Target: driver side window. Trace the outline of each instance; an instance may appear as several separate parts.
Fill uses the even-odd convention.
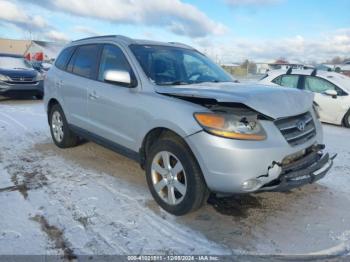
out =
[[[129,64],[121,49],[118,47],[113,45],[107,44],[103,47],[103,52],[102,52],[100,64],[98,78],[99,81],[104,81],[104,77],[106,72],[109,70],[120,70],[129,72],[131,75],[131,69]]]
[[[316,77],[309,76],[305,77],[305,89],[314,92],[319,93],[323,93],[328,90],[336,90],[336,86],[331,83],[323,79]]]

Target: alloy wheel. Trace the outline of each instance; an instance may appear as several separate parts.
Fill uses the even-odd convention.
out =
[[[180,203],[184,198],[186,194],[187,188],[187,183],[186,174],[183,166],[179,159],[173,154],[167,151],[161,151],[156,154],[152,162],[151,170],[153,186],[158,195],[160,196],[163,201],[170,205],[176,205]]]
[[[54,137],[56,141],[60,143],[63,139],[64,135],[63,126],[63,122],[62,117],[60,113],[61,112],[56,111],[52,113],[51,126]]]

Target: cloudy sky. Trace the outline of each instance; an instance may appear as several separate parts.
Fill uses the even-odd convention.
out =
[[[246,58],[252,59],[259,62],[284,57],[290,60],[307,62],[316,61],[322,61],[337,56],[350,57],[350,0],[201,0],[0,0],[0,37],[21,39],[30,37],[41,40],[60,41],[67,41],[89,36],[108,34],[120,34],[135,38],[143,38],[164,41],[178,41],[193,45],[202,51],[223,62],[241,61]]]

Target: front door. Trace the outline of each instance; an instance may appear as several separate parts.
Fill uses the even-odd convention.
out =
[[[131,88],[121,85],[104,82],[104,75],[109,70],[119,70],[126,71],[133,75],[129,64],[123,52],[118,46],[110,44],[106,44],[103,48],[99,65],[99,70],[97,79],[98,81],[96,85],[88,89],[88,113],[92,132],[102,137],[127,148],[136,149],[135,143],[137,130],[137,112],[134,112],[133,108],[133,104],[137,102],[138,91],[137,93],[134,88]]]
[[[328,90],[333,90],[338,91],[338,88],[332,83],[326,80],[319,77],[309,76],[305,76],[304,86],[305,90],[313,91],[315,95],[315,101],[319,107],[319,112],[321,121],[337,124],[339,121],[339,117],[345,109],[342,108],[342,104],[341,100],[345,98],[342,96],[331,96],[324,93]]]

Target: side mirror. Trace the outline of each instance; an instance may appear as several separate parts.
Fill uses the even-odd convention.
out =
[[[336,90],[327,90],[323,93],[329,96],[333,96],[331,97],[336,98],[338,94]]]
[[[120,70],[107,70],[104,75],[104,81],[108,82],[109,83],[116,84],[124,86],[131,86],[132,80],[129,72]]]

